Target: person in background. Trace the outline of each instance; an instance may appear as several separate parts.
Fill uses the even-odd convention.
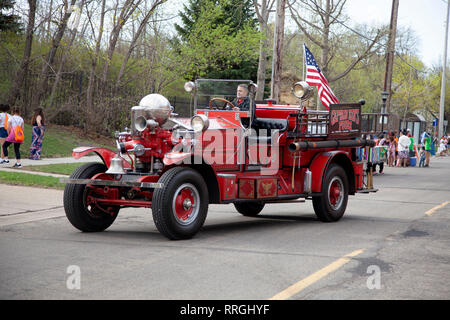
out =
[[[410,164],[410,159],[416,156],[414,140],[414,138],[411,133],[410,129],[407,129],[407,135],[411,142],[409,148],[408,167]]]
[[[383,155],[378,162],[374,163],[373,168],[373,172],[376,172],[376,168],[377,164],[379,166],[379,170],[378,172],[379,174],[383,174],[384,165],[384,161],[383,160],[385,155],[386,155],[385,151],[387,148],[389,144],[387,140],[384,135],[385,134],[380,134],[379,138],[377,142],[377,146],[384,149],[383,150],[382,153]]]
[[[445,156],[446,154],[447,148],[447,144],[448,142],[446,137],[444,136],[441,137],[439,145],[438,154],[440,156]]]
[[[409,155],[409,146],[411,142],[409,138],[409,137],[406,136],[406,130],[402,130],[404,131],[400,131],[400,135],[398,143],[398,150],[399,166],[406,167],[407,160]]]
[[[439,143],[438,132],[435,132],[432,139],[431,146],[431,156],[435,156],[436,154],[436,150],[438,149],[439,145]]]
[[[396,143],[394,135],[390,135],[388,139],[388,165],[389,167],[393,167],[395,163],[395,157]]]
[[[12,109],[13,116],[8,119],[8,136],[5,141],[2,147],[3,149],[4,157],[3,164],[9,164],[8,153],[8,147],[12,144],[14,145],[14,149],[16,157],[16,162],[13,168],[22,168],[21,162],[20,147],[23,141],[17,141],[15,137],[16,127],[20,126],[23,134],[24,126],[24,121],[20,114],[20,109],[16,107]]]
[[[420,149],[419,158],[420,156],[419,167],[423,167],[425,163],[425,149],[426,148],[422,147]]]
[[[40,160],[43,140],[45,131],[45,121],[43,112],[42,108],[36,108],[31,121],[32,127],[33,125],[32,132],[32,139],[30,149],[30,160]]]
[[[425,137],[424,135],[424,140],[423,144],[425,148],[426,155],[425,166],[423,167],[429,167],[430,160],[431,154],[431,137],[429,133],[426,133]]]
[[[398,166],[400,162],[399,163],[398,152],[398,145],[399,137],[397,135],[396,131],[394,131],[394,138],[396,142],[395,147],[395,158],[394,163],[398,164],[396,165]]]
[[[4,159],[3,149],[2,147],[4,143],[6,138],[8,137],[7,127],[7,123],[8,119],[12,116],[7,112],[10,110],[10,106],[6,104],[0,104],[0,147],[1,151],[0,164],[3,163]]]

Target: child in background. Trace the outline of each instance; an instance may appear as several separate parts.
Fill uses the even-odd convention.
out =
[[[423,167],[425,164],[425,156],[426,158],[425,148],[422,146],[419,153],[420,161],[419,163],[419,167]]]

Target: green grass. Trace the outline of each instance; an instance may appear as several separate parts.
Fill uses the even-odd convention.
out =
[[[39,175],[23,173],[21,172],[8,172],[0,171],[0,183],[15,185],[29,186],[58,189],[64,189],[66,183],[60,183],[59,178]]]
[[[85,137],[79,133],[75,133],[72,131],[61,126],[51,126],[46,126],[45,137],[44,135],[41,157],[46,158],[66,157],[70,157],[74,148],[81,146],[99,146],[112,148],[114,143],[113,137],[111,140],[111,144],[107,145]],[[25,124],[24,132],[25,136],[25,140],[21,147],[21,154],[22,158],[28,158],[30,153],[30,146],[32,138],[32,126],[28,124]],[[10,147],[10,159],[15,157],[13,149]]]
[[[43,165],[27,166],[23,167],[23,170],[34,171],[50,173],[71,175],[70,174],[76,169],[86,163],[82,163],[79,162],[75,163],[55,164],[47,165]]]

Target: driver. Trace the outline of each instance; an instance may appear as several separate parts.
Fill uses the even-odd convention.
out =
[[[248,87],[246,84],[239,84],[237,88],[237,97],[232,101],[233,105],[234,105],[233,110],[237,111],[241,110],[244,111],[248,111],[250,106],[250,99],[248,96],[249,92]],[[255,104],[254,101],[253,104]]]

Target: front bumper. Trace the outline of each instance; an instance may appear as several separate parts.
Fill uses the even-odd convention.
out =
[[[104,180],[85,179],[60,178],[59,182],[64,183],[74,184],[93,185],[105,186],[126,187],[134,187],[143,188],[156,189],[163,188],[164,185],[162,183],[152,182],[127,181]]]

